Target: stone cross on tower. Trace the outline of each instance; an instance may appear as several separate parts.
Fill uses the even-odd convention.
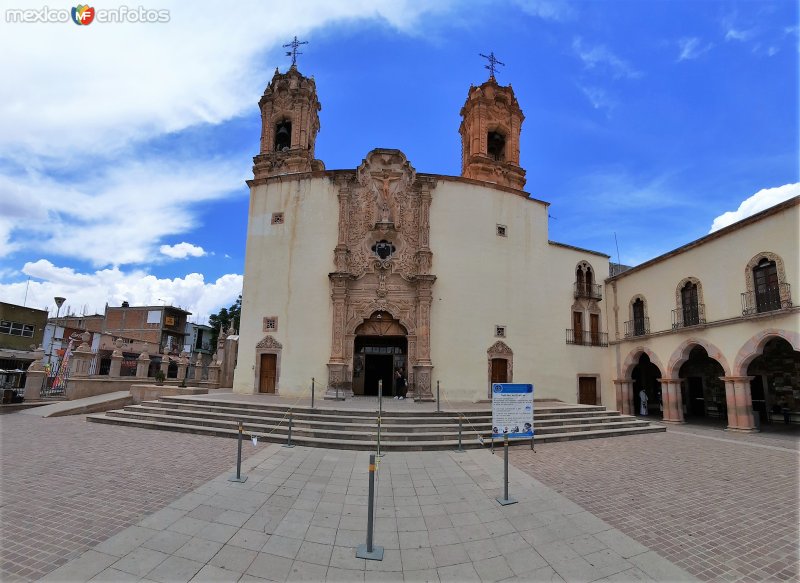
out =
[[[295,67],[296,65],[296,56],[301,53],[297,50],[300,45],[308,44],[308,41],[298,41],[297,37],[295,36],[292,42],[282,45],[284,48],[288,47],[292,47],[292,49],[286,52],[286,56],[292,56],[292,66]]]
[[[489,61],[489,65],[484,66],[490,71],[490,79],[494,79],[495,75],[496,65],[500,65],[505,66],[505,63],[500,62],[494,55],[491,51],[489,56],[482,54],[478,54]]]

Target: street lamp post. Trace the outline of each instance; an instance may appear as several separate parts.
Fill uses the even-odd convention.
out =
[[[60,309],[67,298],[57,296],[54,299],[57,305],[57,313],[52,335],[51,336],[48,354],[48,362],[49,372],[46,381],[49,384],[54,369],[52,359],[53,347],[57,330],[60,313]],[[51,388],[49,385],[47,388]]]

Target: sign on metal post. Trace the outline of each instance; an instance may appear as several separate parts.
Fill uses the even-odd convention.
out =
[[[511,438],[533,438],[533,384],[494,383],[492,387],[492,439],[507,436]]]

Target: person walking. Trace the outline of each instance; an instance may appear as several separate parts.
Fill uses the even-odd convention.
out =
[[[641,389],[639,393],[640,401],[640,416],[646,416],[649,414],[648,401],[648,397],[645,389]]]
[[[395,372],[395,383],[397,394],[397,398],[400,400],[404,400],[406,395],[406,380],[402,370],[398,367]]]

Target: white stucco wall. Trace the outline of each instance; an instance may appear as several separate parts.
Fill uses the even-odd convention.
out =
[[[577,373],[601,374],[604,348],[566,345],[565,330],[570,327],[576,264],[581,260],[589,261],[596,271],[598,281],[602,281],[608,274],[607,260],[603,257],[548,244],[547,205],[493,188],[441,179],[432,194],[431,213],[431,248],[433,252],[432,272],[436,275],[431,316],[431,355],[434,366],[433,379],[441,381],[442,391],[447,398],[476,400],[488,398],[489,369],[487,349],[500,339],[513,350],[513,382],[534,382],[537,397],[557,397],[573,403],[577,400]],[[506,325],[506,339],[494,337],[496,325]],[[501,237],[495,233],[498,224],[507,226],[507,237]]]
[[[333,269],[333,252],[337,239],[338,202],[335,188],[327,177],[293,177],[289,175],[252,188],[248,222],[239,355],[234,381],[234,392],[251,393],[256,389],[255,368],[255,346],[265,335],[262,322],[265,316],[278,316],[278,331],[271,335],[283,345],[279,365],[278,392],[295,395],[309,387],[313,376],[323,385],[327,378],[327,362],[329,358],[332,326],[329,274]],[[271,224],[273,212],[284,212],[284,223],[279,225]]]

